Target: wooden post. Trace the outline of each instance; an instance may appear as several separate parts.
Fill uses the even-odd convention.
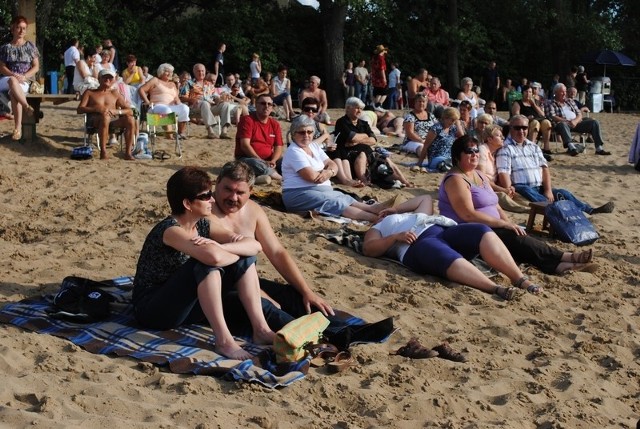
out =
[[[36,45],[36,0],[18,0],[18,14],[24,16],[27,20],[29,24],[27,29],[26,40],[30,41]]]

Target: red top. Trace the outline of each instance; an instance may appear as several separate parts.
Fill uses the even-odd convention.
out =
[[[261,159],[266,160],[270,159],[274,151],[274,146],[283,146],[282,134],[280,125],[277,120],[269,117],[266,123],[263,123],[258,120],[254,112],[249,115],[242,116],[237,126],[236,143],[234,155],[237,158],[250,156],[243,152],[241,146],[241,139],[246,138],[250,138],[250,143],[256,153]]]
[[[374,56],[371,61],[371,82],[374,87],[382,88],[386,87],[386,64],[385,55],[383,53]]]

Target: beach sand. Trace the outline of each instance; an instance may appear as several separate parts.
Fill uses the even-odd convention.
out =
[[[526,273],[546,290],[541,296],[525,295],[519,302],[505,302],[475,290],[432,277],[416,275],[394,263],[364,257],[319,237],[317,233],[340,229],[333,223],[265,209],[278,236],[293,255],[312,287],[336,306],[372,322],[392,315],[399,330],[387,343],[352,347],[358,366],[335,376],[312,368],[306,378],[286,388],[271,390],[255,384],[229,382],[206,376],[178,375],[133,359],[91,354],[63,339],[29,332],[9,325],[0,325],[0,427],[61,427],[320,428],[429,427],[452,428],[633,428],[640,415],[640,236],[640,176],[627,162],[628,151],[639,115],[599,113],[591,116],[601,121],[610,157],[593,156],[593,144],[578,158],[558,153],[551,165],[554,185],[566,188],[593,205],[615,201],[616,212],[590,217],[602,237],[592,246],[600,269],[595,273],[576,273],[551,277],[531,268]],[[82,121],[74,102],[56,106],[44,104],[36,142],[16,143],[5,137],[0,141],[0,196],[2,203],[0,254],[3,260],[0,305],[56,290],[67,274],[102,279],[134,274],[142,243],[151,226],[168,214],[164,185],[171,174],[184,165],[202,166],[214,175],[233,154],[233,140],[206,140],[204,127],[190,126],[191,138],[184,143],[184,159],[125,162],[115,147],[110,161],[74,161],[69,158],[72,147],[82,144]],[[389,355],[414,336],[430,348],[445,340],[469,355],[467,364],[438,359],[415,360]],[[426,192],[435,197],[442,174],[413,173],[402,169],[419,187],[401,190],[359,189],[354,192],[383,199],[399,193],[403,199]],[[263,256],[258,269],[266,278],[280,278]],[[12,122],[0,121],[0,133],[11,133]],[[573,249],[569,244],[552,241],[559,249]],[[525,222],[527,214],[511,215],[519,222]],[[397,163],[411,159],[394,153]],[[273,184],[258,189],[280,190]],[[159,140],[170,150],[170,142]]]

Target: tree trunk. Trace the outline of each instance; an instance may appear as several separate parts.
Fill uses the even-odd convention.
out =
[[[323,53],[325,77],[325,88],[330,108],[344,107],[344,96],[342,80],[342,76],[344,69],[344,31],[347,9],[347,1],[337,0],[320,0],[320,11],[324,40]]]
[[[458,25],[457,0],[450,0],[448,10],[448,23],[450,34],[450,44],[447,50],[447,59],[449,91],[451,97],[455,99],[458,95],[451,92],[459,87],[460,78],[459,77],[459,71],[458,52],[459,48],[458,33]]]

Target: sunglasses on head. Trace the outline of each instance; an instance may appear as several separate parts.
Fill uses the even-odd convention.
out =
[[[468,147],[463,150],[463,152],[466,154],[477,154],[479,153],[479,149],[476,147]]]
[[[515,125],[511,127],[513,128],[511,129],[523,131],[525,130],[528,130],[528,126],[522,125]]]
[[[200,194],[197,195],[192,198],[192,200],[196,200],[206,201],[211,200],[214,196],[214,195],[213,191],[210,191]]]
[[[315,107],[314,107],[307,106],[303,108],[304,113],[305,112],[310,112],[317,113],[319,109]]]

